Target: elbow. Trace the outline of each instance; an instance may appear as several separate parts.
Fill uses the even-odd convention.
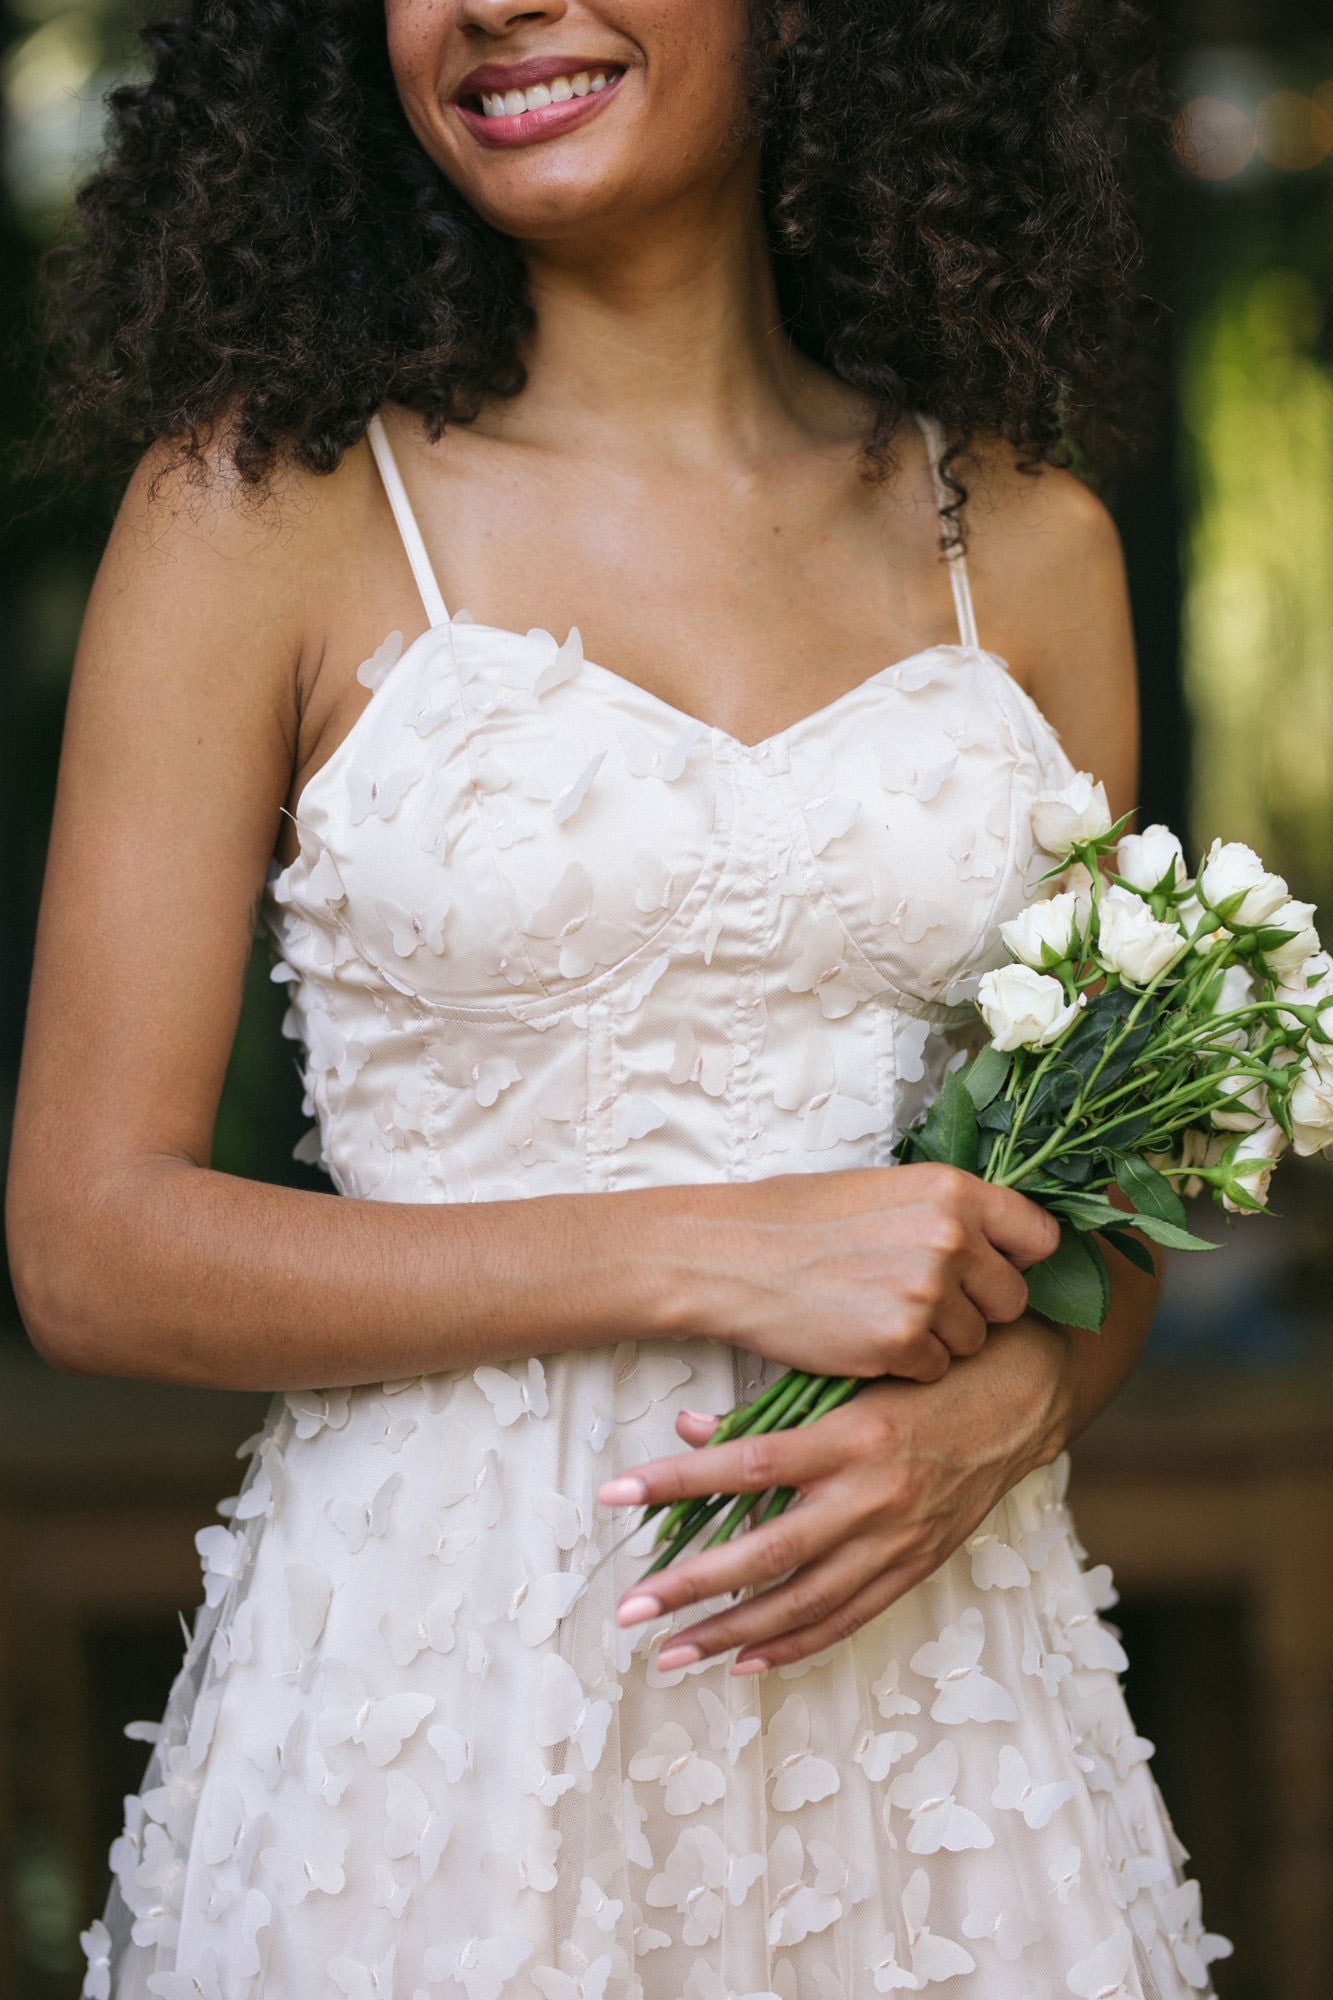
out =
[[[20,1319],[35,1352],[52,1368],[71,1374],[110,1372],[104,1367],[99,1370],[92,1358],[95,1341],[89,1338],[90,1328],[78,1291],[71,1283],[59,1256],[46,1256],[32,1243],[15,1242],[11,1236],[10,1255],[11,1278]]]
[[[115,1283],[104,1259],[90,1253],[88,1217],[70,1212],[68,1205],[26,1200],[24,1189],[11,1179],[8,1191],[6,1229],[11,1280],[21,1322],[34,1349],[49,1366],[66,1374],[116,1374],[118,1357],[99,1320],[98,1302]]]

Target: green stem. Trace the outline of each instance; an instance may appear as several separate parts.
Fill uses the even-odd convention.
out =
[[[704,1443],[707,1448],[727,1441],[739,1432],[748,1432],[749,1425],[764,1415],[775,1400],[786,1392],[794,1371],[788,1371],[770,1383],[748,1404],[738,1405],[721,1418],[717,1427]],[[646,1507],[640,1522],[641,1526],[658,1514],[667,1506],[667,1502],[658,1502]]]
[[[699,1510],[699,1518],[672,1538],[670,1542],[642,1573],[644,1578],[667,1566],[676,1559],[707,1523],[714,1516],[724,1507],[732,1496],[726,1494],[709,1497]]]
[[[790,1370],[771,1386],[776,1393],[756,1399],[756,1403],[763,1405],[762,1413],[756,1421],[733,1426],[730,1435],[757,1435],[782,1426],[792,1405],[798,1401],[808,1383],[823,1378],[811,1377],[802,1371]],[[660,1526],[654,1543],[660,1543],[664,1536],[671,1535],[700,1504],[696,1495],[673,1503]],[[744,1406],[741,1415],[748,1415],[754,1406]],[[657,1512],[662,1503],[657,1504],[644,1519]]]
[[[749,1504],[735,1507],[705,1546],[711,1546],[729,1538],[763,1494],[762,1490],[751,1495],[715,1495],[691,1503],[691,1517],[677,1526],[670,1543],[642,1574],[649,1575],[669,1565],[728,1501],[739,1499]],[[788,1417],[782,1428],[802,1427],[846,1401],[870,1378],[856,1377],[833,1378],[809,1376],[803,1378],[805,1386],[799,1399],[802,1414],[796,1415],[796,1402],[788,1406]],[[795,1489],[775,1489],[793,1496]]]

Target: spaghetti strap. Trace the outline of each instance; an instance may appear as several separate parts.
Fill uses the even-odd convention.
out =
[[[432,626],[449,624],[449,615],[442,596],[393,452],[378,412],[368,422],[367,435],[427,616]]]
[[[949,540],[946,549],[961,645],[979,651],[979,640],[964,546],[960,540]],[[944,445],[941,430],[936,419],[917,411],[916,418],[925,439],[937,504],[942,516],[950,498],[939,469]]]

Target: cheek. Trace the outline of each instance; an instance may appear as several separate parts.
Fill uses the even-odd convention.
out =
[[[647,127],[634,146],[635,178],[660,193],[677,192],[696,182],[712,180],[737,155],[746,107],[745,61],[749,36],[749,14],[744,0],[643,0],[643,5],[625,5],[617,23],[640,44],[645,65]]]
[[[442,9],[435,0],[388,0],[385,15],[387,46],[390,65],[400,97],[409,118],[419,128],[423,122],[417,108],[435,107],[439,80],[448,64],[452,34],[452,9]]]
[[[650,73],[681,114],[714,130],[734,120],[744,105],[744,62],[750,38],[750,18],[747,0],[632,0],[623,8],[623,28],[643,49]]]

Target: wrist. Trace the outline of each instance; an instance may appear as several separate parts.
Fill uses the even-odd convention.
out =
[[[731,1234],[717,1208],[729,1190],[709,1184],[665,1186],[628,1193],[614,1228],[632,1283],[631,1319],[646,1330],[646,1337],[683,1339],[723,1336],[735,1344],[742,1344],[735,1326],[729,1324],[725,1303],[728,1294],[726,1240]]]
[[[1021,1476],[1055,1460],[1077,1432],[1075,1380],[1068,1332],[1034,1314],[1026,1314],[1012,1324],[992,1328],[986,1345],[975,1359],[987,1358],[1003,1382],[1003,1392],[1012,1417],[1015,1454]]]

